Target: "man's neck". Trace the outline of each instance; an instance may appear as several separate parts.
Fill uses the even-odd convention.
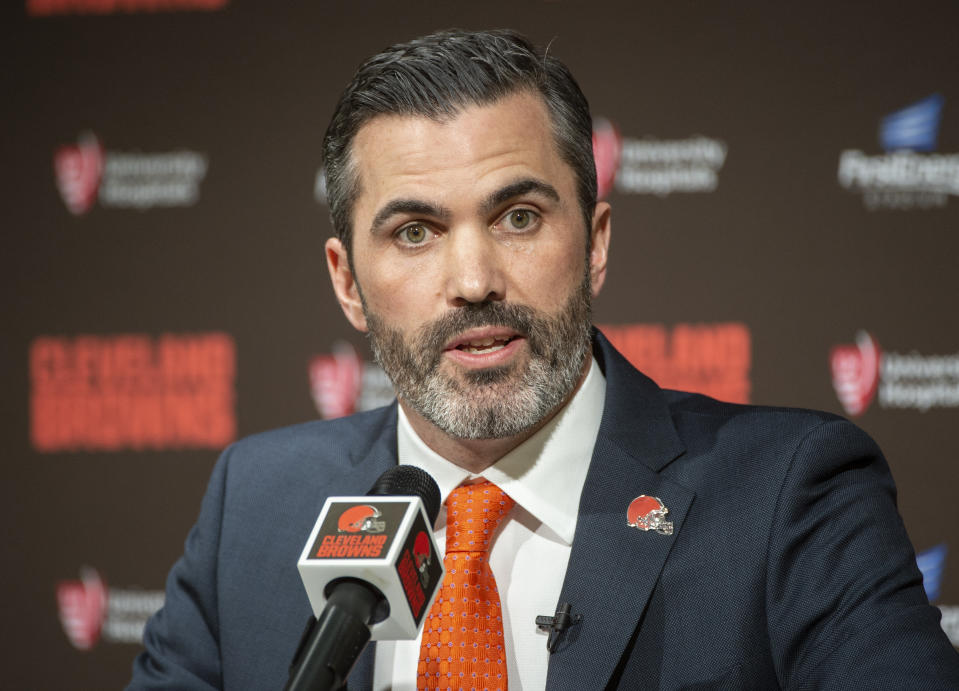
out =
[[[467,439],[452,437],[417,412],[402,399],[398,399],[413,429],[423,442],[443,458],[474,474],[479,474],[531,437],[550,421],[553,417],[569,403],[584,382],[591,366],[592,358],[587,356],[578,383],[565,399],[534,425],[514,436],[489,439]]]

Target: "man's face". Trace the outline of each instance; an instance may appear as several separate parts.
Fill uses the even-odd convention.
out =
[[[360,192],[354,206],[352,272],[343,245],[333,238],[327,245],[328,262],[339,301],[354,327],[370,333],[372,347],[405,405],[450,436],[473,439],[510,437],[534,426],[567,399],[582,378],[589,349],[589,303],[603,285],[609,233],[609,205],[599,203],[590,230],[590,251],[577,198],[573,171],[558,155],[545,106],[539,97],[522,91],[487,106],[466,108],[451,120],[439,123],[423,117],[380,116],[363,125],[353,143],[353,156]]]

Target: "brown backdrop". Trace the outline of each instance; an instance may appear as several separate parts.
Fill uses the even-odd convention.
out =
[[[957,410],[959,383],[956,273],[959,165],[958,10],[953,2],[669,4],[492,1],[480,3],[290,3],[289,8],[247,1],[46,0],[20,3],[3,22],[4,204],[4,435],[4,686],[11,688],[114,688],[126,681],[144,617],[158,605],[166,573],[180,552],[219,449],[234,437],[376,403],[389,394],[362,341],[341,316],[328,284],[321,245],[331,232],[317,181],[321,137],[339,92],[360,60],[388,44],[443,27],[515,26],[568,62],[591,102],[615,221],[609,281],[595,314],[629,355],[665,385],[697,388],[731,400],[826,409],[851,414],[884,447],[899,485],[901,511],[918,552],[959,543]],[[959,572],[934,556],[927,583],[958,634]],[[881,139],[883,119],[938,93],[912,116],[910,129],[892,125]],[[853,156],[840,177],[843,151]]]

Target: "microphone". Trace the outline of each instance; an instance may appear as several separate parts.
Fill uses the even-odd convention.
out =
[[[443,561],[433,538],[432,528],[439,511],[441,497],[436,482],[428,473],[414,466],[400,465],[385,471],[365,496],[327,498],[297,565],[315,617],[311,616],[290,666],[290,676],[284,691],[310,691],[341,688],[368,640],[414,640],[425,615],[429,610],[444,577]]]
[[[535,621],[537,627],[544,631],[548,631],[547,648],[551,655],[555,651],[560,634],[571,626],[580,623],[583,615],[571,614],[571,604],[564,602],[559,604],[553,617],[542,615],[536,616]]]

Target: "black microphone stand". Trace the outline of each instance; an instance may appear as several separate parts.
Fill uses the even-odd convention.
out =
[[[353,666],[371,637],[370,627],[377,609],[385,599],[381,594],[358,581],[348,579],[335,582],[335,587],[331,588],[328,601],[318,619],[311,617],[290,667],[290,676],[284,691],[335,691],[343,687]]]

